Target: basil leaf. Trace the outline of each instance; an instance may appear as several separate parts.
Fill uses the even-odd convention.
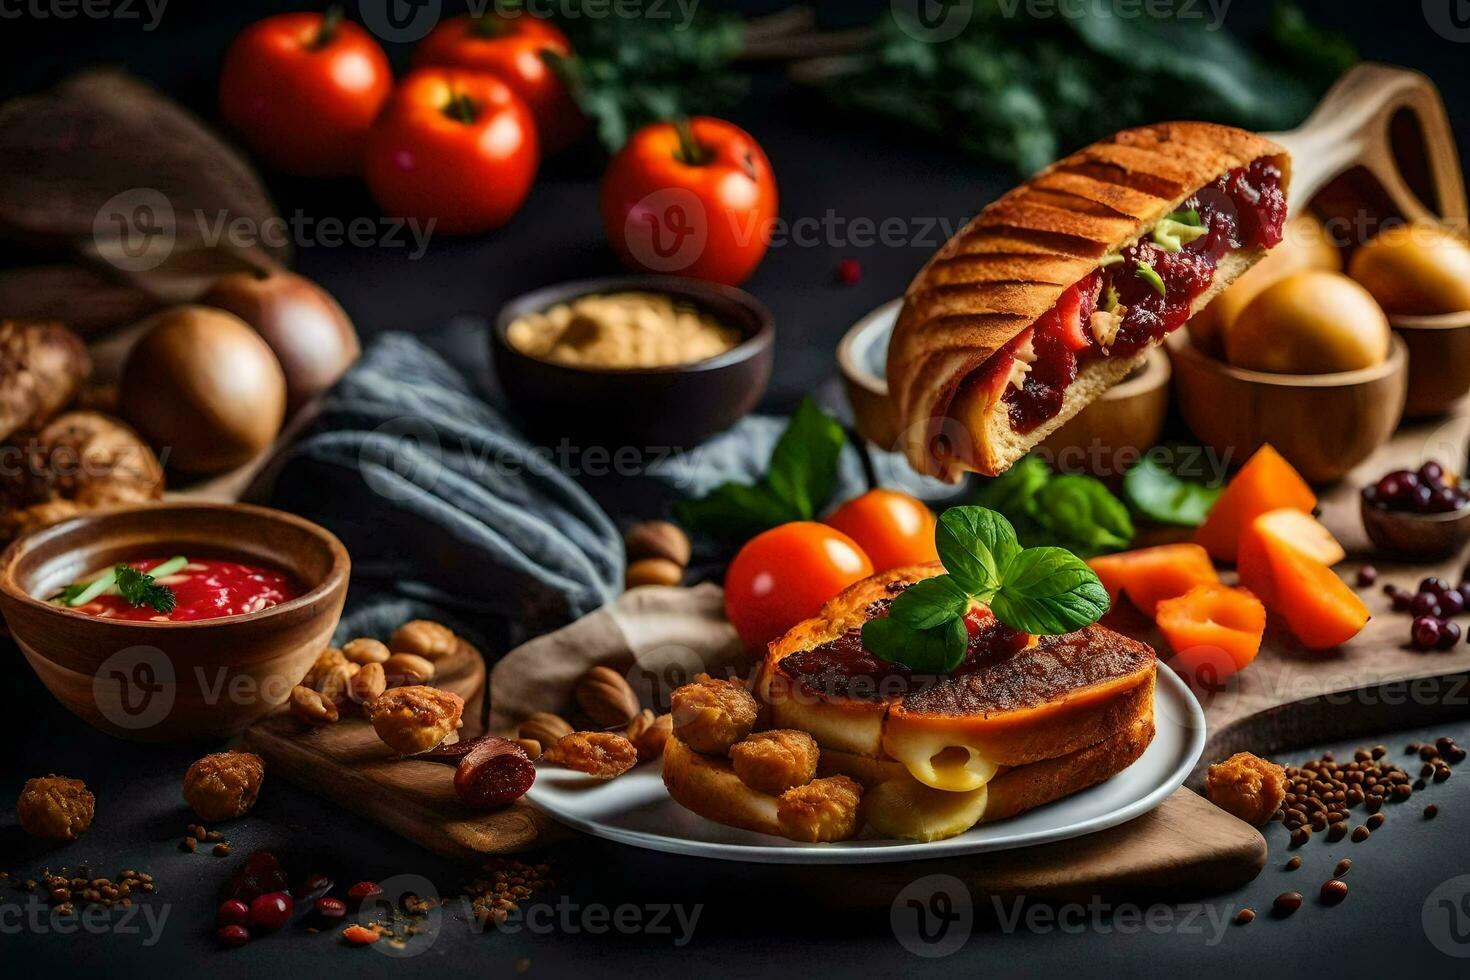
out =
[[[941,575],[922,580],[910,586],[896,597],[889,610],[889,617],[913,628],[922,630],[936,628],[951,619],[962,617],[969,609],[970,597],[951,575]]]
[[[840,455],[847,439],[839,422],[819,409],[809,397],[803,401],[773,449],[765,480],[776,497],[785,502],[798,520],[813,520],[831,498],[836,485]]]
[[[1059,541],[1077,545],[1069,550],[1091,553],[1120,550],[1132,543],[1135,530],[1125,505],[1115,497],[1104,484],[1094,478],[1078,474],[1066,474],[1054,478],[1041,489],[1037,498],[1039,520]]]
[[[1004,570],[1004,582],[990,603],[992,611],[1001,622],[1014,629],[1027,633],[1057,635],[1068,633],[1094,623],[1108,610],[1110,601],[1107,593],[1094,572],[1077,556],[1060,547],[1031,548],[1019,554]]]
[[[747,538],[779,524],[801,519],[786,502],[777,497],[764,483],[750,485],[728,482],[717,487],[702,499],[681,501],[674,508],[675,517],[684,527],[726,539]]]
[[[1123,481],[1123,491],[1128,502],[1141,514],[1153,521],[1164,524],[1193,527],[1201,524],[1223,491],[1223,487],[1206,485],[1184,479],[1151,457],[1146,457],[1125,474]]]
[[[862,628],[863,645],[872,653],[885,661],[900,663],[921,674],[943,674],[954,670],[964,659],[968,644],[968,632],[962,618],[955,618],[931,629],[915,629],[889,616],[869,620]]]
[[[1018,515],[1033,513],[1035,509],[1034,500],[1036,494],[1051,478],[1050,468],[1044,460],[1036,456],[1027,456],[1001,475],[984,481],[974,496],[974,503],[1002,513],[1014,521]]]
[[[936,548],[947,573],[969,594],[983,598],[1000,586],[1002,570],[1021,550],[1014,528],[1001,514],[980,506],[960,506],[948,508],[939,519],[936,531]]]

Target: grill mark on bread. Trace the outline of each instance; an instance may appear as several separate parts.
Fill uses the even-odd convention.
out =
[[[1054,182],[1041,184],[1029,190],[1025,197],[1027,201],[1046,206],[1106,219],[1121,219],[1134,220],[1136,215],[1128,210],[1116,194],[1112,195],[1097,194],[1089,196],[1079,192],[1083,188],[1065,189]]]
[[[1186,189],[1176,182],[1141,172],[1131,172],[1115,164],[1096,162],[1067,163],[1057,164],[1054,173],[1060,175],[1074,175],[1102,183],[1120,187],[1143,195],[1167,200],[1171,200],[1184,194]]]
[[[1005,226],[977,226],[965,233],[952,254],[962,255],[1006,252],[1011,253],[1019,252],[1036,256],[1051,256],[1061,260],[1084,258],[1097,259],[1103,252],[1095,241],[1074,234],[1028,228]]]

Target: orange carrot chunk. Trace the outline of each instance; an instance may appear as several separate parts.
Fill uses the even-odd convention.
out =
[[[1159,630],[1175,653],[1174,668],[1189,677],[1197,675],[1201,680],[1216,681],[1247,666],[1259,652],[1266,625],[1266,609],[1259,599],[1247,590],[1216,584],[1195,586],[1185,594],[1159,603],[1156,620]],[[1207,665],[1211,676],[1205,677]]]
[[[1245,464],[1229,483],[1196,533],[1195,540],[1214,558],[1221,561],[1236,561],[1239,539],[1256,516],[1273,510],[1287,508],[1309,513],[1316,507],[1316,496],[1302,478],[1275,449],[1268,444],[1262,446]]]
[[[1153,618],[1159,602],[1182,595],[1197,585],[1218,583],[1218,576],[1205,549],[1196,544],[1184,543],[1158,546],[1094,558],[1087,562],[1096,574],[1114,602],[1124,593],[1140,611]]]
[[[1241,583],[1261,597],[1271,611],[1284,619],[1293,635],[1309,650],[1327,649],[1341,644],[1357,635],[1370,618],[1369,611],[1355,592],[1342,581],[1331,568],[1291,542],[1256,527],[1242,539],[1239,569]]]

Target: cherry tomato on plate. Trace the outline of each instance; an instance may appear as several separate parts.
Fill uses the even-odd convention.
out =
[[[540,158],[532,113],[502,80],[488,74],[441,68],[416,69],[402,81],[369,134],[363,172],[373,196],[381,208],[392,216],[435,222],[433,230],[451,234],[470,234],[490,230],[507,222],[521,206],[532,185]]]
[[[935,538],[936,521],[932,513],[924,503],[909,495],[894,490],[874,489],[845,503],[825,519],[824,523],[844,533],[857,543],[870,558],[875,569],[880,572],[903,566],[938,560]]]
[[[543,56],[544,51],[567,57],[573,52],[564,34],[549,21],[523,13],[511,17],[496,11],[477,16],[468,13],[442,21],[416,48],[413,57],[414,67],[441,66],[488,72],[503,80],[528,106],[534,115],[543,155],[549,155],[573,143],[585,131],[586,121],[561,78]]]
[[[270,16],[247,27],[230,46],[223,61],[219,94],[221,115],[269,165],[287,173],[309,176],[338,176],[359,174],[364,143],[369,129],[392,89],[392,74],[386,56],[372,36],[360,26],[340,19],[340,15],[304,12]]]
[[[682,275],[737,286],[753,272],[767,250],[770,228],[777,214],[777,188],[769,161],[755,140],[738,126],[716,118],[696,117],[679,123],[655,123],[636,131],[611,162],[603,178],[600,207],[607,239],[624,264],[636,270]]]
[[[726,572],[725,601],[727,615],[748,649],[759,649],[801,621],[816,614],[822,605],[845,587],[874,573],[871,561],[847,535],[817,522],[791,522],[761,533],[744,545]]]

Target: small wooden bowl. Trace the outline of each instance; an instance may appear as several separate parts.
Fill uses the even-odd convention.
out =
[[[1171,371],[1168,356],[1155,348],[1142,367],[1066,423],[1042,444],[1042,450],[1052,455],[1058,465],[1074,471],[1080,469],[1101,474],[1117,474],[1116,452],[1130,448],[1146,450],[1156,442],[1166,419]],[[903,300],[899,298],[873,310],[848,329],[837,349],[837,359],[859,433],[883,449],[899,449],[896,421],[889,405],[885,370],[888,344]]]
[[[1278,450],[1310,483],[1325,484],[1341,478],[1388,439],[1401,421],[1408,380],[1408,352],[1404,341],[1395,335],[1389,357],[1381,364],[1357,371],[1315,375],[1287,375],[1239,369],[1202,353],[1191,343],[1185,331],[1176,331],[1166,342],[1173,366],[1177,401],[1183,418],[1198,438],[1232,463],[1241,463],[1266,442]]]
[[[1404,412],[1406,417],[1419,418],[1447,414],[1470,390],[1470,310],[1456,313],[1428,316],[1390,315],[1390,324],[1407,345],[1409,358],[1408,389]]]
[[[732,425],[755,408],[769,380],[773,360],[774,322],[769,310],[749,293],[727,286],[676,277],[643,275],[581,280],[544,288],[512,300],[500,312],[489,333],[497,376],[510,404],[529,429],[544,437],[573,439],[583,444],[648,447],[652,446],[691,447]],[[664,293],[685,300],[739,331],[745,340],[730,350],[703,361],[657,368],[595,369],[568,366],[528,356],[508,343],[507,328],[518,318],[583,296],[630,291]]]
[[[1371,505],[1360,498],[1360,509],[1365,530],[1376,547],[1390,556],[1411,560],[1430,560],[1444,558],[1457,553],[1466,542],[1470,542],[1470,506],[1439,514],[1420,514],[1389,510]]]
[[[17,643],[41,680],[65,707],[101,731],[129,739],[159,741],[232,735],[280,704],[328,644],[343,608],[351,566],[347,551],[333,534],[295,515],[248,505],[199,503],[109,511],[85,515],[21,537],[0,556],[0,609]],[[137,622],[99,618],[43,601],[65,586],[96,569],[151,553],[184,554],[190,557],[231,559],[281,568],[309,589],[301,597],[255,613],[197,621]]]

